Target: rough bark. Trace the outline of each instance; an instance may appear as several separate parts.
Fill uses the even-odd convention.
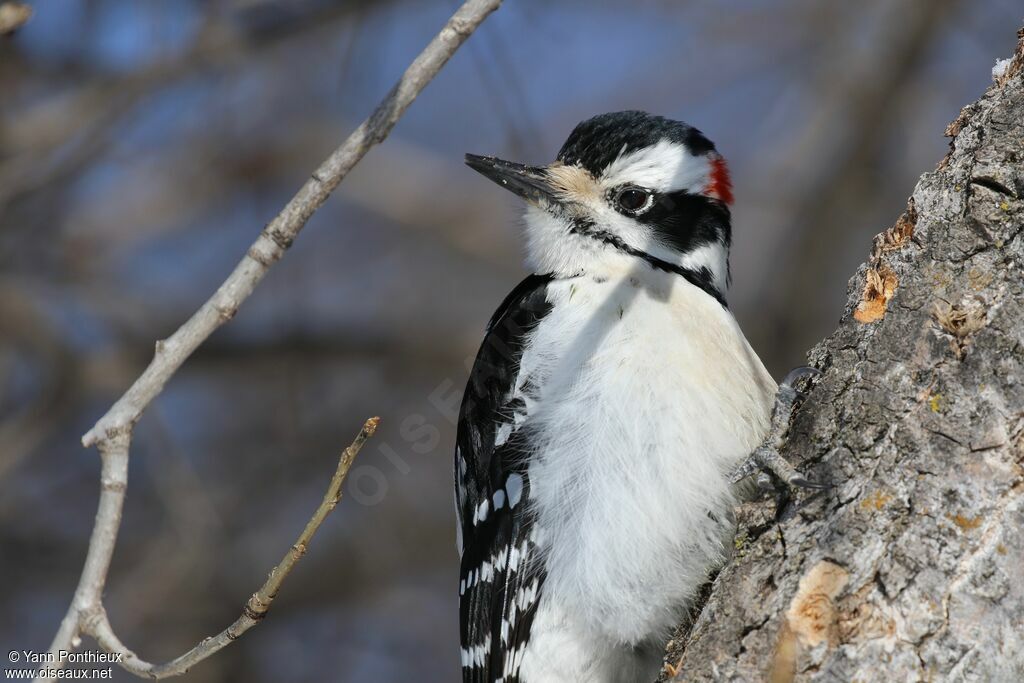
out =
[[[831,490],[801,495],[777,510],[773,502],[748,503],[741,511],[735,558],[721,572],[682,649],[670,654],[669,663],[678,663],[675,681],[1024,681],[1024,213],[1024,29],[1013,60],[980,101],[965,108],[948,130],[952,149],[936,170],[920,178],[903,217],[877,238],[870,258],[851,279],[848,305],[837,330],[809,353],[810,362],[824,371],[795,415],[785,456],[816,478],[830,480]]]

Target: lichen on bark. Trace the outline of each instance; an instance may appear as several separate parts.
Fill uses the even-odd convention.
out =
[[[668,661],[676,665],[675,681],[1024,681],[1024,30],[1013,61],[981,99],[964,110],[947,132],[952,138],[949,155],[918,182],[905,214],[876,240],[872,255],[850,281],[848,304],[837,330],[808,354],[811,362],[824,371],[795,415],[785,456],[816,478],[832,481],[831,490],[798,497],[778,511],[769,500],[747,504],[741,510],[737,556],[719,573],[701,613],[670,650]]]

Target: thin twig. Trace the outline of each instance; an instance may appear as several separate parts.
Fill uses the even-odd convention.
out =
[[[82,573],[71,604],[50,647],[54,669],[61,666],[60,652],[76,646],[78,634],[93,634],[103,647],[123,654],[125,660],[142,662],[122,644],[111,628],[103,607],[102,594],[120,526],[127,481],[129,449],[134,424],[182,364],[211,333],[233,317],[273,264],[280,260],[308,220],[370,148],[383,141],[411,103],[487,16],[498,8],[502,0],[467,0],[405,71],[402,77],[372,114],[316,170],[283,210],[267,225],[228,278],[188,321],[166,340],[157,342],[153,360],[127,391],[82,439],[83,446],[97,446],[102,459],[100,502]]]
[[[240,616],[229,626],[214,637],[206,638],[186,653],[164,664],[153,664],[143,660],[126,648],[114,632],[104,610],[93,615],[88,629],[105,651],[123,653],[121,667],[141,677],[159,679],[184,674],[193,666],[224,648],[263,619],[286,578],[306,551],[311,540],[324,521],[337,505],[342,495],[342,485],[355,457],[363,445],[374,433],[379,423],[379,418],[374,417],[367,420],[352,444],[342,452],[335,472],[320,504],[296,541],[289,549],[280,562],[270,573],[265,583],[249,598]]]

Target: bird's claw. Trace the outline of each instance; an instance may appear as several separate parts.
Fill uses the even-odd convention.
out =
[[[779,385],[773,410],[770,431],[762,443],[749,457],[734,470],[730,479],[734,483],[741,481],[759,471],[756,481],[759,488],[766,490],[777,490],[779,482],[790,487],[818,490],[829,488],[827,484],[809,479],[784,459],[779,452],[783,445],[788,432],[790,419],[798,392],[794,386],[801,378],[822,375],[818,369],[802,365],[790,371]]]
[[[822,372],[816,368],[809,366],[798,366],[790,371],[779,385],[784,387],[793,388],[796,382],[805,377],[818,377],[822,375]]]
[[[780,482],[791,487],[818,490],[829,488],[827,484],[815,481],[807,477],[788,462],[776,450],[766,443],[756,449],[747,460],[734,470],[731,479],[732,483],[737,483],[757,472],[757,484],[760,489],[770,491],[777,489]]]
[[[792,486],[812,490],[828,490],[831,486],[829,483],[816,481],[809,479],[802,475],[797,475],[799,476],[790,479],[788,483]]]

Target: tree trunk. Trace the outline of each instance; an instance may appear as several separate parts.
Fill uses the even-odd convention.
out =
[[[952,149],[936,171],[922,176],[903,216],[876,240],[871,257],[851,280],[848,306],[836,332],[810,352],[811,363],[825,371],[796,412],[785,455],[814,478],[831,481],[830,490],[798,496],[778,511],[771,501],[743,506],[735,557],[716,579],[704,609],[667,661],[679,664],[675,681],[1024,681],[1024,215],[1024,29],[1014,59],[980,101],[965,108],[948,130]]]

